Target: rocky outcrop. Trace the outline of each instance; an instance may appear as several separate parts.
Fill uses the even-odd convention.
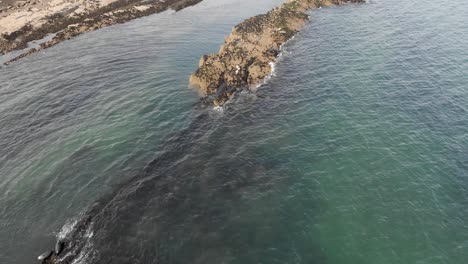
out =
[[[16,50],[25,49],[28,43],[34,40],[40,40],[52,33],[56,34],[53,38],[40,44],[40,46],[29,50],[14,58],[4,64],[8,64],[31,54],[55,45],[61,42],[72,38],[83,33],[96,30],[100,28],[119,23],[123,23],[133,19],[164,11],[168,9],[179,11],[189,6],[194,5],[203,0],[99,0],[108,4],[104,6],[96,5],[92,5],[87,8],[83,8],[83,5],[65,5],[69,2],[65,2],[57,8],[56,12],[43,18],[39,17],[37,21],[32,19],[36,16],[30,15],[33,23],[29,21],[18,29],[12,32],[5,32],[0,35],[0,55]],[[33,3],[37,3],[30,0],[26,4]],[[43,12],[39,10],[34,13],[38,14]],[[19,8],[24,7],[22,3]],[[14,11],[10,16],[14,16]],[[67,0],[58,0],[61,1],[69,1]]]
[[[203,97],[217,106],[223,104],[238,91],[249,87],[256,86],[271,74],[272,66],[280,52],[281,46],[295,35],[305,24],[308,20],[307,10],[324,6],[363,2],[365,0],[288,0],[283,4],[265,14],[255,16],[246,20],[234,27],[231,33],[225,40],[218,53],[203,56],[200,60],[198,69],[190,77],[190,85],[199,89]]]

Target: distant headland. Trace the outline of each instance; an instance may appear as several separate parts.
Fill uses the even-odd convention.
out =
[[[122,23],[141,17],[171,9],[178,11],[201,2],[203,0],[28,0],[24,1],[12,0],[2,0],[0,4],[0,56],[15,50],[25,50],[4,64],[8,64],[31,54],[50,47],[84,33],[115,24]],[[28,49],[28,42],[42,40],[38,47]]]

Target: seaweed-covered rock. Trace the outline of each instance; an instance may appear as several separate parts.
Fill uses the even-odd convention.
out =
[[[190,77],[190,85],[198,88],[203,96],[216,104],[220,105],[227,100],[233,91],[256,86],[272,72],[271,64],[275,61],[280,51],[281,45],[293,37],[304,25],[308,21],[308,16],[305,12],[310,9],[322,6],[335,5],[351,2],[363,2],[363,0],[289,0],[265,14],[258,15],[245,20],[236,26],[225,40],[218,53],[203,56],[199,63],[199,68]]]

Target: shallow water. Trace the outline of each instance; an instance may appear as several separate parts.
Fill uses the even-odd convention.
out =
[[[187,89],[187,80],[202,54],[216,51],[231,27],[244,18],[267,10],[282,1],[206,0],[201,4],[178,13],[163,13],[87,34],[0,69],[0,194],[0,263],[31,263],[41,252],[52,249],[61,227],[72,229],[67,233],[81,250],[75,257],[77,263],[438,263],[462,264],[468,257],[468,192],[467,188],[468,166],[468,65],[466,15],[468,7],[452,1],[374,1],[370,4],[321,9],[312,12],[311,23],[292,41],[288,43],[272,78],[255,93],[240,95],[220,112],[199,105],[195,92]],[[79,221],[74,229],[68,224]]]

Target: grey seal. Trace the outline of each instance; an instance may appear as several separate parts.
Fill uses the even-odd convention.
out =
[[[53,253],[53,251],[50,251],[46,252],[42,254],[39,256],[38,255],[38,260],[45,260],[51,257]]]

